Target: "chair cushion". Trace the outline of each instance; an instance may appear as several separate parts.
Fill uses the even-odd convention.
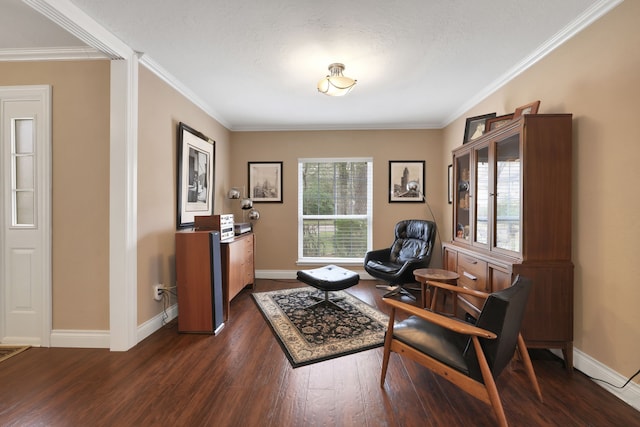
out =
[[[374,260],[370,260],[367,262],[367,266],[375,270],[390,274],[398,272],[403,266],[398,264],[393,263]]]
[[[429,248],[429,242],[413,238],[402,239],[398,238],[393,244],[391,248],[390,260],[393,262],[401,263],[422,258],[427,255]]]
[[[395,238],[411,238],[429,242],[435,231],[436,223],[425,220],[404,220],[397,223],[395,229]]]
[[[393,330],[394,338],[465,374],[469,372],[466,360],[463,356],[463,352],[469,340],[467,336],[456,333],[447,329],[426,321],[415,316],[411,316],[405,320],[396,323]]]
[[[327,266],[315,269],[307,270],[301,270],[297,272],[297,278],[302,282],[321,290],[330,291],[342,290],[355,285],[359,282],[359,275],[356,273],[346,269],[333,265],[327,265]]]

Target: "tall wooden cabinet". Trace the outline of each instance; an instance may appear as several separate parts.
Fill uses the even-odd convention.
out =
[[[178,304],[178,331],[183,332],[197,332],[214,333],[219,327],[220,321],[228,321],[230,314],[230,302],[245,286],[254,284],[254,246],[255,242],[253,233],[248,233],[225,240],[219,240],[219,232],[208,230],[181,230],[176,233],[176,269]],[[210,237],[212,233],[217,233],[219,245],[213,245]],[[220,289],[219,295],[215,294],[217,285]]]
[[[570,114],[526,115],[499,129],[489,132],[474,141],[453,150],[454,197],[452,241],[444,244],[443,267],[459,273],[458,285],[489,292],[499,290],[509,286],[517,274],[533,279],[533,288],[527,307],[522,332],[528,346],[543,348],[562,348],[568,369],[572,367],[573,317],[573,265],[571,260],[572,118]],[[471,314],[477,313],[482,302],[468,298],[460,298],[460,305]]]
[[[224,325],[224,304],[223,297],[220,234],[218,231],[199,231],[186,230],[177,232],[175,236],[176,254],[176,274],[178,309],[178,332],[217,333]]]

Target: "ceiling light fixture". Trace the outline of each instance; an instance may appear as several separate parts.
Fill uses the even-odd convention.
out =
[[[317,88],[319,92],[329,96],[343,96],[350,92],[357,82],[357,80],[343,76],[343,72],[346,67],[340,63],[331,63],[328,68],[331,73],[318,82]]]

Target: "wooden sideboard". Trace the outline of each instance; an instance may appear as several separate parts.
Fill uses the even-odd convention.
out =
[[[225,310],[225,320],[228,319],[230,311],[230,301],[241,291],[248,285],[253,285],[255,280],[254,252],[255,244],[255,238],[253,233],[247,233],[221,242],[222,250],[222,273]]]
[[[176,273],[178,304],[178,332],[195,332],[214,333],[217,327],[216,323],[216,311],[221,311],[217,315],[225,321],[229,319],[230,309],[230,301],[243,289],[248,285],[253,285],[255,276],[254,263],[254,250],[255,240],[252,232],[226,240],[220,241],[217,250],[210,239],[211,230],[181,230],[176,233]],[[220,301],[216,301],[216,286],[220,287]],[[220,264],[216,271],[216,257]],[[220,304],[220,309],[216,310],[216,303]]]

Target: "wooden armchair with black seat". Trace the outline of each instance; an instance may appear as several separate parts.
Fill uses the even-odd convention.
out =
[[[510,287],[490,294],[437,282],[428,282],[433,286],[457,293],[462,293],[486,299],[484,305],[474,325],[453,317],[437,313],[389,298],[382,299],[392,307],[385,342],[380,386],[383,388],[391,352],[395,352],[426,367],[492,407],[500,426],[506,426],[507,422],[496,385],[495,380],[512,359],[517,349],[533,388],[542,403],[542,396],[525,343],[520,333],[525,308],[532,284],[530,280],[518,276]],[[396,313],[399,309],[411,316],[395,324]]]
[[[415,299],[414,295],[403,289],[403,285],[410,283],[416,283],[413,272],[417,269],[429,267],[436,235],[436,223],[431,221],[418,219],[410,219],[398,222],[395,226],[394,232],[395,238],[391,246],[387,248],[369,251],[365,254],[364,265],[365,271],[375,278],[389,283],[388,292],[385,297],[401,293]]]

